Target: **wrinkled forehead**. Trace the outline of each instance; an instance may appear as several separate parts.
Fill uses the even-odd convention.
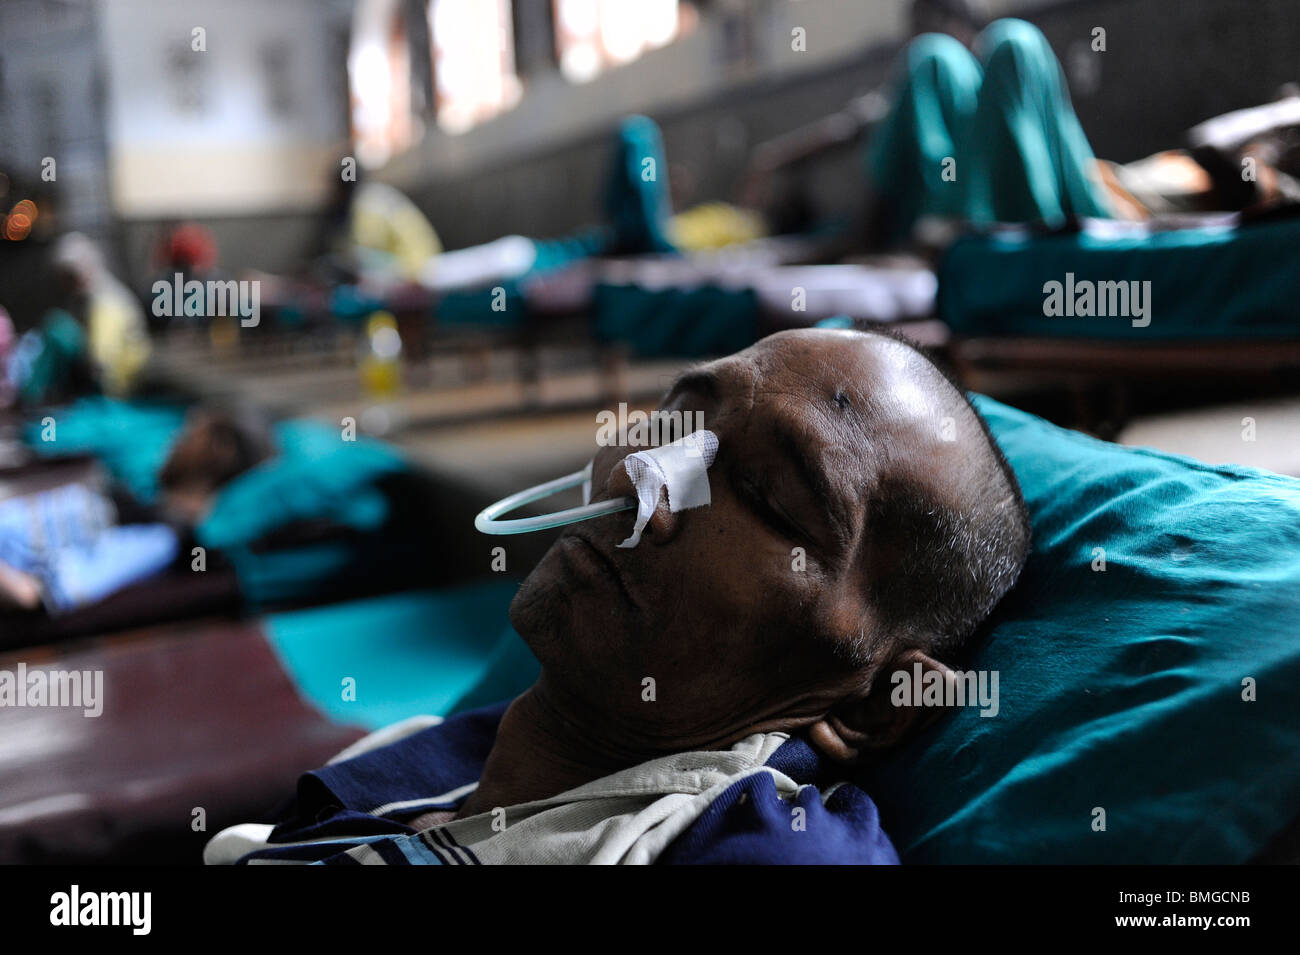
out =
[[[811,427],[820,420],[837,425],[834,430],[843,431],[846,426],[892,431],[927,425],[943,417],[952,404],[948,385],[921,355],[903,343],[888,337],[843,330],[804,330],[773,335],[734,357],[754,374],[755,412],[773,411],[804,416]]]

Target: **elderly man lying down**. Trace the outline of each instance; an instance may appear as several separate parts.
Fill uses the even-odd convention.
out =
[[[330,863],[669,862],[897,863],[869,796],[847,781],[856,763],[893,744],[934,709],[892,703],[891,673],[943,673],[1020,573],[1029,545],[1029,526],[1016,480],[966,397],[919,351],[885,334],[806,329],[780,334],[681,376],[660,409],[697,412],[720,443],[709,471],[710,505],[673,513],[664,494],[637,547],[619,548],[632,523],[631,511],[571,525],[523,584],[511,607],[511,622],[542,664],[538,682],[513,701],[410,732],[382,731],[300,781],[295,801],[274,826],[238,826],[214,836],[205,853],[208,862],[323,861]],[[623,460],[634,449],[605,447],[594,459],[592,501],[634,494]]]

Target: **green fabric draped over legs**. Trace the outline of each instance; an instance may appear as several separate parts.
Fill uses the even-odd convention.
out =
[[[1110,216],[1100,185],[1089,176],[1094,156],[1071,104],[1064,76],[1046,38],[1035,26],[1018,19],[1002,19],[990,25],[975,42],[980,60],[952,37],[928,33],[911,41],[904,53],[891,109],[874,135],[869,152],[869,166],[877,194],[891,206],[887,237],[891,242],[904,238],[921,216],[935,216],[977,223],[1042,221],[1058,227],[1070,216]]]
[[[606,218],[613,229],[613,254],[673,253],[677,250],[668,237],[668,223],[671,216],[671,203],[668,186],[668,169],[659,128],[649,117],[633,115],[621,122],[617,135],[605,195]]]

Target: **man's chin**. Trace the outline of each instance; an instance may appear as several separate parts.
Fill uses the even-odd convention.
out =
[[[561,575],[556,571],[553,547],[544,556],[522,583],[509,608],[509,618],[512,626],[538,655],[539,645],[549,643],[567,629],[572,610],[570,594]]]
[[[511,624],[542,663],[560,665],[571,671],[575,669],[575,656],[582,659],[584,664],[603,657],[616,644],[616,634],[629,632],[627,605],[620,600],[617,585],[601,571],[594,574],[585,566],[575,566],[573,553],[564,551],[558,543],[550,549],[523,582],[511,603],[509,614]]]

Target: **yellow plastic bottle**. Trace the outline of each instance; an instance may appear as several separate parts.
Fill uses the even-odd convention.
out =
[[[395,317],[387,311],[376,311],[369,316],[366,326],[366,334],[360,370],[363,395],[370,400],[385,400],[399,395],[402,386],[401,365],[402,344]]]

